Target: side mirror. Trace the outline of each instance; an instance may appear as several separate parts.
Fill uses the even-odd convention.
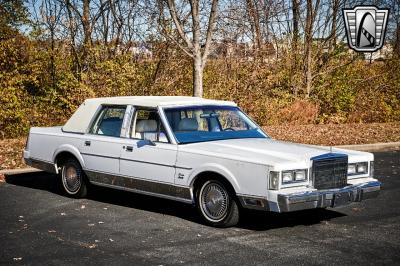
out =
[[[156,146],[156,144],[152,139],[147,136],[146,135],[145,133],[144,139],[147,145]]]

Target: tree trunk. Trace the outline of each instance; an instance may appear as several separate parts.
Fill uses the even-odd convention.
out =
[[[262,47],[262,40],[260,26],[260,22],[258,8],[253,1],[254,0],[246,0],[248,11],[250,18],[250,22],[253,32],[253,34],[254,40],[253,40],[255,48],[254,51],[255,56],[261,58],[262,60],[262,55],[261,51]]]
[[[298,68],[298,55],[299,53],[298,49],[299,37],[299,28],[300,12],[299,8],[300,4],[300,0],[293,0],[292,3],[293,23],[292,52],[291,73],[290,77],[291,81],[291,85],[293,89],[295,96],[297,96],[298,90],[298,85],[295,80],[294,77],[296,75]]]
[[[87,67],[87,59],[88,53],[91,46],[91,34],[90,15],[90,0],[83,0],[83,6],[82,23],[84,34],[83,53],[82,60]]]
[[[203,95],[203,66],[202,61],[200,56],[200,58],[196,56],[193,60],[193,96],[198,97],[202,97]]]
[[[312,88],[312,56],[313,34],[313,26],[317,11],[319,7],[320,0],[316,0],[315,6],[313,6],[313,0],[307,0],[306,26],[305,27],[305,53],[304,57],[305,65],[305,83],[306,87],[305,92],[305,96],[307,99],[310,95]]]
[[[332,7],[332,18],[331,37],[331,41],[330,46],[331,50],[334,50],[336,48],[337,40],[337,17],[339,6],[339,0],[333,0]]]
[[[396,32],[396,36],[394,48],[394,52],[397,57],[400,57],[400,24],[398,24],[397,27]]]

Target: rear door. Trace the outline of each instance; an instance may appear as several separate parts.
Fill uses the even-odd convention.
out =
[[[106,105],[101,107],[101,109],[98,113],[90,129],[89,133],[84,135],[81,153],[85,162],[85,169],[88,173],[90,177],[97,173],[111,175],[119,175],[119,164],[120,148],[124,141],[121,137],[121,132],[123,129],[124,120],[128,116],[126,115],[127,106],[108,106]]]

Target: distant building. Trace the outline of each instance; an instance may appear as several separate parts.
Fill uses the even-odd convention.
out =
[[[219,58],[232,58],[249,61],[253,61],[257,55],[261,57],[265,60],[274,60],[276,57],[276,51],[275,46],[271,43],[264,43],[259,51],[256,50],[253,44],[249,42],[245,43],[240,43],[230,40],[224,40],[222,41],[213,43],[210,54],[210,58],[218,59]]]
[[[375,52],[371,53],[364,53],[364,57],[366,61],[384,60],[389,58],[392,54],[393,53],[393,49],[392,45],[388,44],[385,44],[381,49]]]

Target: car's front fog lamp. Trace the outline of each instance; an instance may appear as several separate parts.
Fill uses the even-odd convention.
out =
[[[269,178],[269,189],[273,190],[277,190],[279,186],[279,172],[274,171],[270,171]]]
[[[306,170],[299,170],[295,171],[295,181],[302,181],[306,180]]]

